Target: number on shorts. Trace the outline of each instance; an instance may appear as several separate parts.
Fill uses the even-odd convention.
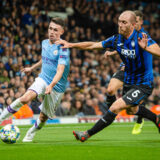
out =
[[[141,91],[137,90],[132,93],[132,97],[137,97],[140,92]]]

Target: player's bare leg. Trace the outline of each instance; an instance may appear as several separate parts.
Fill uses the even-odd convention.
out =
[[[37,96],[36,92],[32,91],[33,90],[28,90],[23,96],[19,98],[14,101],[5,109],[4,110],[1,114],[0,117],[0,123],[7,118],[18,111],[20,107],[21,108],[24,104],[26,104],[36,97]]]
[[[39,117],[35,123],[27,132],[25,136],[22,141],[25,142],[32,142],[35,135],[37,131],[41,129],[44,125],[48,118],[48,116],[47,116],[42,112],[40,112],[40,116]]]
[[[116,102],[116,98],[115,94],[119,88],[123,86],[123,82],[118,79],[114,78],[112,78],[109,83],[107,89],[107,105],[109,109],[110,107],[113,103],[115,100]]]
[[[73,131],[74,134],[76,138],[82,142],[86,141],[89,137],[99,132],[111,124],[114,120],[116,116],[120,111],[124,109],[128,109],[134,106],[129,105],[128,106],[122,98],[118,98],[120,99],[116,100],[111,107],[103,117],[90,129],[84,132],[78,131]],[[149,110],[144,107],[139,107],[137,111],[136,115],[139,115],[150,120],[155,123],[160,133],[160,118],[155,114]]]

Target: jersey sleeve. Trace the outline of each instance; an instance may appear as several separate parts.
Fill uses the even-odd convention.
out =
[[[149,34],[145,32],[141,32],[139,35],[140,38],[142,38],[142,33],[148,34],[147,35],[148,40],[147,47],[156,43],[150,36]]]
[[[148,38],[148,42],[147,46],[150,46],[156,43],[151,37]]]
[[[107,39],[103,41],[102,40],[102,44],[103,48],[113,48],[113,43],[115,39],[115,34],[114,36],[110,37]]]
[[[70,57],[70,54],[69,49],[65,48],[59,48],[59,53],[60,51],[58,62],[58,64],[61,64],[68,65]]]

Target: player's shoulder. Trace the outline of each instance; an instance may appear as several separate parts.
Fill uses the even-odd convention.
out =
[[[45,39],[43,40],[42,41],[42,46],[44,44],[48,44],[49,43],[49,39]]]
[[[58,50],[61,50],[63,52],[70,52],[69,48],[62,48],[62,45],[60,44],[57,45]],[[62,40],[62,39],[61,38],[61,40]]]
[[[116,34],[108,38],[101,42],[113,41],[120,36],[118,35],[120,34]]]
[[[150,37],[149,33],[142,27],[140,30],[141,33],[143,33],[147,34],[148,37]]]

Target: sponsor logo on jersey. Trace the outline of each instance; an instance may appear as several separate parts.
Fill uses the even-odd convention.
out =
[[[136,55],[135,50],[121,49],[121,54],[125,56],[126,58],[135,59],[136,57]]]

